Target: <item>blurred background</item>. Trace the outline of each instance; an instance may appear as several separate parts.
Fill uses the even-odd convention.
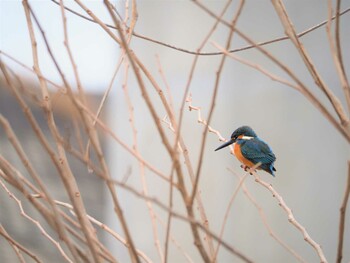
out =
[[[338,237],[339,210],[344,191],[350,150],[346,141],[314,106],[299,92],[274,81],[257,71],[227,57],[222,73],[213,117],[210,124],[227,139],[238,126],[249,125],[270,145],[277,157],[275,179],[265,172],[259,172],[262,179],[272,184],[292,210],[296,218],[307,230],[313,239],[321,245],[329,262],[335,261]],[[214,19],[190,1],[162,1],[142,0],[137,2],[138,18],[134,32],[193,52],[198,48],[214,23]],[[67,12],[70,43],[84,88],[90,99],[92,109],[97,106],[110,83],[122,49],[97,25]],[[223,239],[256,262],[297,262],[294,258],[270,236],[252,202],[240,190],[230,211]],[[213,152],[221,143],[215,134],[209,133],[207,140],[199,187],[211,230],[219,234],[229,201],[238,184],[238,180],[227,168],[243,175],[239,162],[229,153],[229,149]],[[159,72],[158,58],[169,86],[177,116],[195,56],[134,37],[130,46],[165,91],[166,88]],[[134,112],[139,152],[146,160],[166,174],[170,173],[171,163],[131,70],[127,83]],[[32,68],[32,52],[23,7],[20,1],[1,0],[0,5],[0,50]],[[275,233],[308,262],[319,262],[317,254],[288,220],[286,215],[268,191],[255,183],[251,176],[244,183],[266,213],[267,221]],[[61,262],[62,258],[45,238],[28,230],[33,227],[20,214],[17,206],[9,206],[13,201],[0,189],[0,223],[20,242],[40,255],[44,262]],[[246,1],[236,26],[257,42],[273,39],[284,35],[284,31],[270,1]],[[137,248],[145,252],[152,261],[159,262],[154,243],[150,217],[145,201],[120,189],[121,204]],[[63,28],[59,6],[50,1],[29,1],[43,27],[58,60],[71,84],[75,83],[73,72],[63,41]],[[101,180],[77,165],[78,180],[89,213],[121,233],[110,198]],[[325,82],[345,105],[344,97],[331,55],[325,27],[321,27],[300,38]],[[200,56],[190,86],[193,106],[201,107],[202,118],[207,118],[221,56]],[[102,119],[108,123],[119,137],[132,147],[133,141],[128,108],[122,88],[124,74],[122,69],[113,84]],[[112,176],[142,191],[139,163],[112,139],[103,136],[104,147]],[[43,149],[36,145],[31,131],[26,132],[25,120],[15,101],[11,103],[11,98],[2,77],[0,104],[1,114],[8,118],[37,165],[43,169],[40,173],[48,177],[55,177],[42,165],[43,159],[34,157]],[[265,46],[268,50],[289,67],[336,116],[330,104],[315,84],[294,46],[287,40]],[[327,19],[327,1],[298,1],[286,0],[285,6],[297,32],[301,32]],[[197,122],[197,112],[188,110],[185,106],[182,133],[193,165],[196,170],[204,126]],[[171,233],[196,263],[202,259],[195,247],[188,224],[174,218]],[[168,184],[146,169],[145,174],[150,196],[168,203]],[[40,63],[45,76],[58,84],[62,84],[39,34],[37,35]],[[279,76],[286,77],[284,73],[255,49],[234,53],[261,66]],[[350,63],[350,12],[341,16],[341,38],[345,67]],[[1,52],[1,59],[26,81],[26,86],[38,90],[34,74],[15,63]],[[205,52],[217,51],[213,42],[225,47],[229,30],[220,24],[204,48]],[[101,237],[120,262],[130,262],[127,250],[112,238],[101,233]],[[113,24],[103,2],[86,1],[86,5],[105,22]],[[8,142],[4,130],[0,129],[0,154],[16,163],[16,157]],[[0,262],[13,262],[15,255],[5,240],[0,239]],[[344,263],[350,260],[350,233],[348,212],[344,244]],[[62,130],[66,129],[65,120],[72,117],[64,102],[55,104],[62,119]],[[169,251],[169,262],[185,262],[184,255],[172,244]],[[160,116],[167,115],[150,83],[145,81]],[[222,11],[226,1],[202,1],[209,9],[218,14]],[[217,262],[241,262],[222,247]],[[234,0],[223,18],[231,22],[239,2]],[[232,50],[248,44],[235,33],[231,45]],[[175,193],[174,210],[184,212],[183,204],[179,194]],[[65,200],[65,195],[53,181],[54,198]],[[79,12],[84,13],[74,1],[64,1],[65,5]],[[155,210],[160,220],[166,221],[167,213],[155,206]],[[161,244],[164,245],[165,229],[160,222],[158,228]],[[113,1],[119,10],[124,10],[125,1]],[[350,7],[350,0],[344,0],[342,10]],[[169,139],[175,135],[168,129]]]

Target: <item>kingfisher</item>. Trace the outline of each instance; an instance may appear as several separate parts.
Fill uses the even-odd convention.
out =
[[[251,168],[260,163],[260,166],[256,168],[263,170],[269,173],[273,176],[275,176],[274,172],[276,171],[274,164],[276,158],[269,145],[259,138],[252,128],[248,126],[242,126],[235,130],[231,135],[231,139],[222,145],[218,147],[215,151],[219,150],[228,146],[234,143],[234,153],[237,159],[243,164],[242,168],[246,171]]]

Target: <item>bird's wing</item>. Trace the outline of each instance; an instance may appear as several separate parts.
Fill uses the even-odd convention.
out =
[[[269,146],[264,142],[258,139],[259,138],[254,139],[245,141],[241,146],[241,151],[243,156],[255,164],[259,162],[263,164],[268,164],[273,163],[276,159],[276,158]]]

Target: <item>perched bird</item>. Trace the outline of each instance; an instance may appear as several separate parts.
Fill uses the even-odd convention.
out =
[[[248,126],[242,126],[235,130],[232,134],[230,140],[214,150],[216,151],[228,146],[234,143],[234,153],[237,159],[242,163],[245,170],[250,169],[260,162],[260,166],[256,169],[261,169],[269,173],[273,176],[275,171],[274,164],[276,158],[270,147],[256,135],[256,133]]]

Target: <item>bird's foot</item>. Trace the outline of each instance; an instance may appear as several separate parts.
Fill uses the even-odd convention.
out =
[[[243,169],[244,169],[245,172],[249,172],[251,176],[252,174],[253,176],[253,172],[257,172],[255,171],[257,170],[250,168],[251,167],[244,165],[239,166]]]
[[[251,168],[247,167],[249,166],[244,165],[240,165],[241,168],[245,170],[243,171],[246,171]]]

